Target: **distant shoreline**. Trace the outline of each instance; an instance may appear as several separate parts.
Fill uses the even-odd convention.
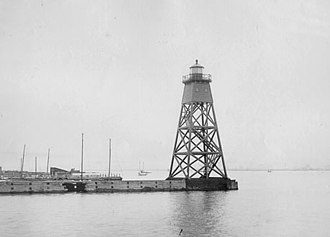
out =
[[[330,169],[323,169],[319,168],[321,169],[315,168],[316,169],[310,168],[312,169],[228,169],[228,171],[272,171],[270,172],[277,171],[330,171]]]

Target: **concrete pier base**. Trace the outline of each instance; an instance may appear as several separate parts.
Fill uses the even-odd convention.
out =
[[[225,191],[230,190],[238,190],[238,183],[234,180],[223,178],[193,178],[189,179],[179,178],[174,179],[160,180],[85,180],[81,181],[73,180],[16,180],[0,182],[0,194],[12,193],[55,193],[78,192],[143,192],[166,191],[216,191],[221,190]]]
[[[186,179],[186,188],[187,190],[196,191],[220,191],[220,190],[224,191],[231,190],[238,190],[238,183],[234,180],[233,180],[226,178],[207,178],[209,179],[203,178],[192,178],[190,179]]]

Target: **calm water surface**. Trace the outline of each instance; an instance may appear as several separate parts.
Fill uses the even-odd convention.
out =
[[[183,229],[181,236],[330,236],[330,172],[268,172],[230,172],[230,176],[239,180],[239,191],[221,192],[179,192],[78,194],[73,193],[63,194],[0,195],[0,236],[115,236],[178,236],[181,229]]]

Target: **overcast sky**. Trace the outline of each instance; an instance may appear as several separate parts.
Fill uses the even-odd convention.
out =
[[[137,169],[140,161],[149,169],[169,169],[183,92],[182,75],[189,73],[189,67],[197,59],[213,77],[212,88],[217,119],[227,168],[261,168],[330,167],[330,92],[330,2],[325,0],[295,1],[203,1],[102,1],[0,0],[0,165],[5,169],[20,169],[23,145],[27,145],[25,169],[34,170],[34,156],[38,157],[40,171],[46,170],[47,148],[51,148],[51,165],[67,169],[80,167],[81,133],[85,133],[85,170],[108,170],[108,139],[112,138],[113,169]]]

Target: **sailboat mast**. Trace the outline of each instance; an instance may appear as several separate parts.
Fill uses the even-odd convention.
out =
[[[83,138],[84,134],[82,132],[82,145],[81,150],[82,148],[81,153],[81,180],[83,180]]]
[[[110,172],[111,168],[110,170],[111,166],[111,139],[109,139],[109,162],[108,173],[108,177],[110,177]]]
[[[48,150],[47,163],[47,168],[46,173],[49,174],[49,161],[50,147]]]
[[[35,157],[35,179],[37,176],[37,157]]]
[[[25,156],[25,152],[26,144],[24,144],[23,151],[23,155],[21,161],[21,177],[23,177],[24,162]]]

